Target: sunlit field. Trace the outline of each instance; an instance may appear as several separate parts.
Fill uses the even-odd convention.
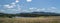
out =
[[[0,23],[60,23],[60,16],[52,16],[50,17],[28,17],[27,19],[27,17],[15,18],[0,18]]]

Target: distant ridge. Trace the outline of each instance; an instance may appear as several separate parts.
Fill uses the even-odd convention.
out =
[[[58,13],[46,12],[31,12],[29,13],[23,13],[11,14],[0,13],[0,16],[4,17],[4,16],[12,18],[10,17],[17,17],[15,16],[20,17],[35,17],[46,16],[60,16],[60,14]]]
[[[48,12],[32,12],[30,13],[21,13],[20,12],[21,16],[25,17],[23,16],[27,17],[31,17],[30,16],[34,17],[39,16],[60,16],[60,14],[56,13]]]

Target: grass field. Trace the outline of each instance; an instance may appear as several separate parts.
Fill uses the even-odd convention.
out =
[[[0,23],[60,23],[60,16],[52,16],[50,17],[37,17],[31,18],[33,17],[29,18],[0,18]]]

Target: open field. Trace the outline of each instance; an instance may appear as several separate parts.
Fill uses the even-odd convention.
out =
[[[31,18],[33,17],[29,18],[0,18],[0,23],[60,23],[60,16],[53,16],[55,17],[52,16],[50,17],[41,17]]]

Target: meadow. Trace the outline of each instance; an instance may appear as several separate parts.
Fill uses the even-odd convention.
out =
[[[50,17],[29,17],[31,18],[27,17],[29,18],[24,17],[18,18],[0,18],[0,23],[60,23],[60,16],[52,16]]]

